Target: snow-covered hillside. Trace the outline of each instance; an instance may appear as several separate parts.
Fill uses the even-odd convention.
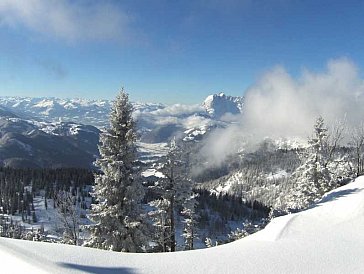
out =
[[[68,122],[59,122],[55,123],[45,122],[40,122],[19,118],[9,110],[6,115],[2,116],[0,112],[0,166],[4,166],[17,168],[32,167],[36,168],[45,167],[79,167],[88,168],[92,167],[92,163],[98,154],[97,145],[99,141],[99,131],[96,127]]]
[[[354,181],[327,194],[319,204],[312,208],[302,212],[281,217],[275,219],[262,231],[241,240],[228,244],[208,249],[173,253],[145,254],[124,254],[87,248],[0,238],[0,247],[1,269],[5,273],[78,273],[82,272],[91,273],[364,273],[364,267],[364,177],[360,177]]]

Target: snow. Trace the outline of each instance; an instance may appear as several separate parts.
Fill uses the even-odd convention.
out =
[[[214,189],[209,192],[216,194],[217,194],[217,195],[221,193],[224,194],[228,193],[231,187],[234,183],[234,181],[233,180],[229,180],[225,182],[224,186],[220,185]]]
[[[34,273],[47,273],[46,271],[41,269],[40,264],[34,264],[34,260],[28,260],[27,256],[23,254],[23,252],[12,245],[14,243],[11,241],[7,242],[6,240],[3,242],[1,238],[1,243],[0,256],[2,260],[3,267],[1,269],[7,273],[17,273],[21,272]],[[4,269],[4,262],[6,263]]]
[[[289,139],[285,138],[278,138],[274,140],[275,146],[279,149],[285,150],[296,149],[306,148],[308,146],[307,139],[305,139],[298,137],[290,137]]]
[[[221,184],[216,187],[215,189],[211,189],[210,192],[211,194],[215,194],[217,195],[221,194],[225,194],[229,192],[234,184],[243,184],[244,182],[244,174],[240,171],[237,172],[232,174],[232,176],[230,177]]]
[[[275,180],[283,178],[288,176],[289,174],[284,170],[280,170],[275,173],[273,173],[267,176],[267,180]]]
[[[147,163],[155,162],[155,160],[166,155],[168,151],[168,143],[153,143],[153,144],[141,142],[137,142],[137,149],[139,156],[139,160],[140,158],[142,162]]]
[[[158,171],[154,169],[148,169],[144,171],[140,174],[144,177],[147,177],[154,176],[158,178],[165,178],[165,175],[161,172]]]
[[[53,101],[49,99],[45,99],[32,106],[35,108],[45,108],[54,107],[54,101]]]
[[[298,213],[276,218],[263,230],[246,238],[229,244],[202,250],[188,251],[172,253],[140,254],[126,254],[81,247],[0,238],[0,254],[2,270],[8,273],[17,273],[26,271],[28,273],[152,273],[364,273],[364,236],[363,232],[364,224],[364,176],[349,184],[331,192],[324,197],[321,203],[305,211]]]
[[[221,118],[224,114],[230,113],[233,114],[237,114],[242,113],[244,102],[244,101],[243,97],[239,97],[227,96],[223,93],[218,93],[220,94],[216,94],[208,96],[205,100],[202,105],[205,108],[206,112],[210,114],[210,116],[217,118]]]
[[[95,100],[73,99],[43,98],[6,97],[0,97],[0,105],[4,105],[14,112],[19,113],[23,116],[24,114],[31,117],[45,121],[56,122],[60,120],[69,121],[76,121],[80,123],[94,125],[100,128],[108,125],[108,117],[111,102],[106,100]]]
[[[208,130],[208,125],[202,125],[202,126],[190,128],[188,130],[184,131],[184,134],[187,136],[183,139],[186,140],[192,140],[197,136],[206,134],[206,133]]]
[[[191,130],[185,137],[185,141],[198,141],[202,139],[206,132],[213,128],[221,126],[225,126],[229,123],[234,122],[230,119],[226,119],[226,114],[231,113],[235,114],[240,113],[243,107],[243,98],[227,96],[223,93],[208,96],[203,105],[184,105],[178,104],[167,106],[162,104],[150,103],[133,103],[134,110],[133,116],[137,123],[138,130],[142,133],[148,132],[168,125],[174,125],[182,131]],[[34,98],[12,97],[4,97],[0,96],[0,104],[21,117],[25,119],[32,117],[37,121],[45,124],[62,122],[76,122],[82,124],[95,126],[101,130],[109,125],[109,113],[112,102],[105,100],[66,99],[52,98]],[[44,125],[42,130],[48,133],[55,131],[51,125]],[[158,141],[168,141],[167,137]],[[213,115],[217,115],[219,119],[215,119]]]

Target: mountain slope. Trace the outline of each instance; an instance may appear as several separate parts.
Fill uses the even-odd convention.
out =
[[[2,260],[2,268],[16,273],[27,270],[28,273],[50,272],[55,273],[73,273],[77,271],[89,273],[364,273],[364,235],[363,231],[364,223],[364,176],[354,182],[333,191],[325,196],[321,203],[310,209],[299,213],[276,218],[263,230],[244,239],[228,244],[208,249],[183,252],[151,254],[124,254],[86,248],[43,243],[38,243],[0,238],[0,256]],[[31,268],[27,268],[29,263]]]
[[[0,116],[0,166],[6,166],[16,168],[40,168],[49,167],[53,168],[62,167],[75,167],[90,168],[98,153],[97,146],[99,139],[99,130],[91,126],[85,126],[73,123],[38,123],[18,118],[8,118]]]
[[[19,117],[12,112],[6,108],[2,106],[0,106],[0,117],[14,118],[18,118]]]

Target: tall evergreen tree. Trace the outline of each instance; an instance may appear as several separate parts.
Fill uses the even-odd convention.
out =
[[[185,217],[184,224],[184,228],[182,236],[185,238],[185,249],[188,250],[193,250],[194,248],[194,241],[197,237],[196,232],[197,221],[199,216],[196,212],[197,200],[198,194],[193,193],[191,188],[191,193],[189,197],[186,197],[185,201],[183,203],[183,209],[181,213]]]
[[[132,115],[133,108],[126,93],[122,90],[114,101],[110,116],[110,129],[100,135],[100,158],[96,161],[96,165],[101,169],[102,174],[95,177],[95,185],[93,194],[97,203],[92,205],[91,213],[89,216],[95,225],[90,226],[91,237],[85,245],[88,246],[116,251],[131,252],[142,252],[145,245],[144,225],[141,213],[141,201],[144,195],[144,190],[141,182],[137,180],[135,163],[136,157],[136,151],[135,142],[136,138],[135,125]]]
[[[357,177],[363,174],[364,168],[364,124],[362,123],[356,128],[354,128],[351,134],[351,145],[352,145],[354,149],[353,154],[353,163],[355,168],[355,172]]]
[[[323,196],[327,192],[331,190],[335,187],[335,184],[331,177],[328,167],[329,159],[328,151],[330,151],[328,140],[328,131],[324,124],[323,118],[319,116],[314,126],[314,134],[308,141],[309,146],[306,151],[302,156],[302,164],[297,168],[292,177],[294,184],[291,194],[287,198],[287,207],[291,209],[301,209],[305,208]]]
[[[164,198],[160,198],[150,202],[149,205],[155,209],[153,211],[149,212],[149,216],[152,218],[153,222],[155,235],[153,239],[158,244],[154,251],[160,251],[165,252],[169,251],[170,245],[170,241],[171,235],[169,214],[170,204],[168,200]]]
[[[165,177],[161,178],[156,189],[160,196],[157,200],[151,202],[150,205],[154,207],[155,211],[149,213],[154,220],[154,224],[157,228],[156,237],[158,242],[163,245],[161,250],[174,252],[176,249],[176,223],[175,219],[181,208],[185,209],[183,212],[186,218],[188,229],[188,235],[186,235],[189,239],[189,246],[194,247],[192,242],[194,237],[191,233],[194,225],[196,224],[195,211],[195,196],[192,191],[193,183],[189,178],[187,168],[188,160],[182,152],[182,149],[177,144],[175,139],[173,139],[170,144],[168,153],[158,169]]]

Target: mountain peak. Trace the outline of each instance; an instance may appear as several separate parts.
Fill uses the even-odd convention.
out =
[[[211,117],[217,118],[221,118],[224,115],[228,113],[234,114],[238,114],[242,112],[242,110],[244,102],[244,98],[242,97],[238,97],[228,96],[224,94],[226,93],[221,92],[220,93],[211,95],[208,96],[202,104]]]

